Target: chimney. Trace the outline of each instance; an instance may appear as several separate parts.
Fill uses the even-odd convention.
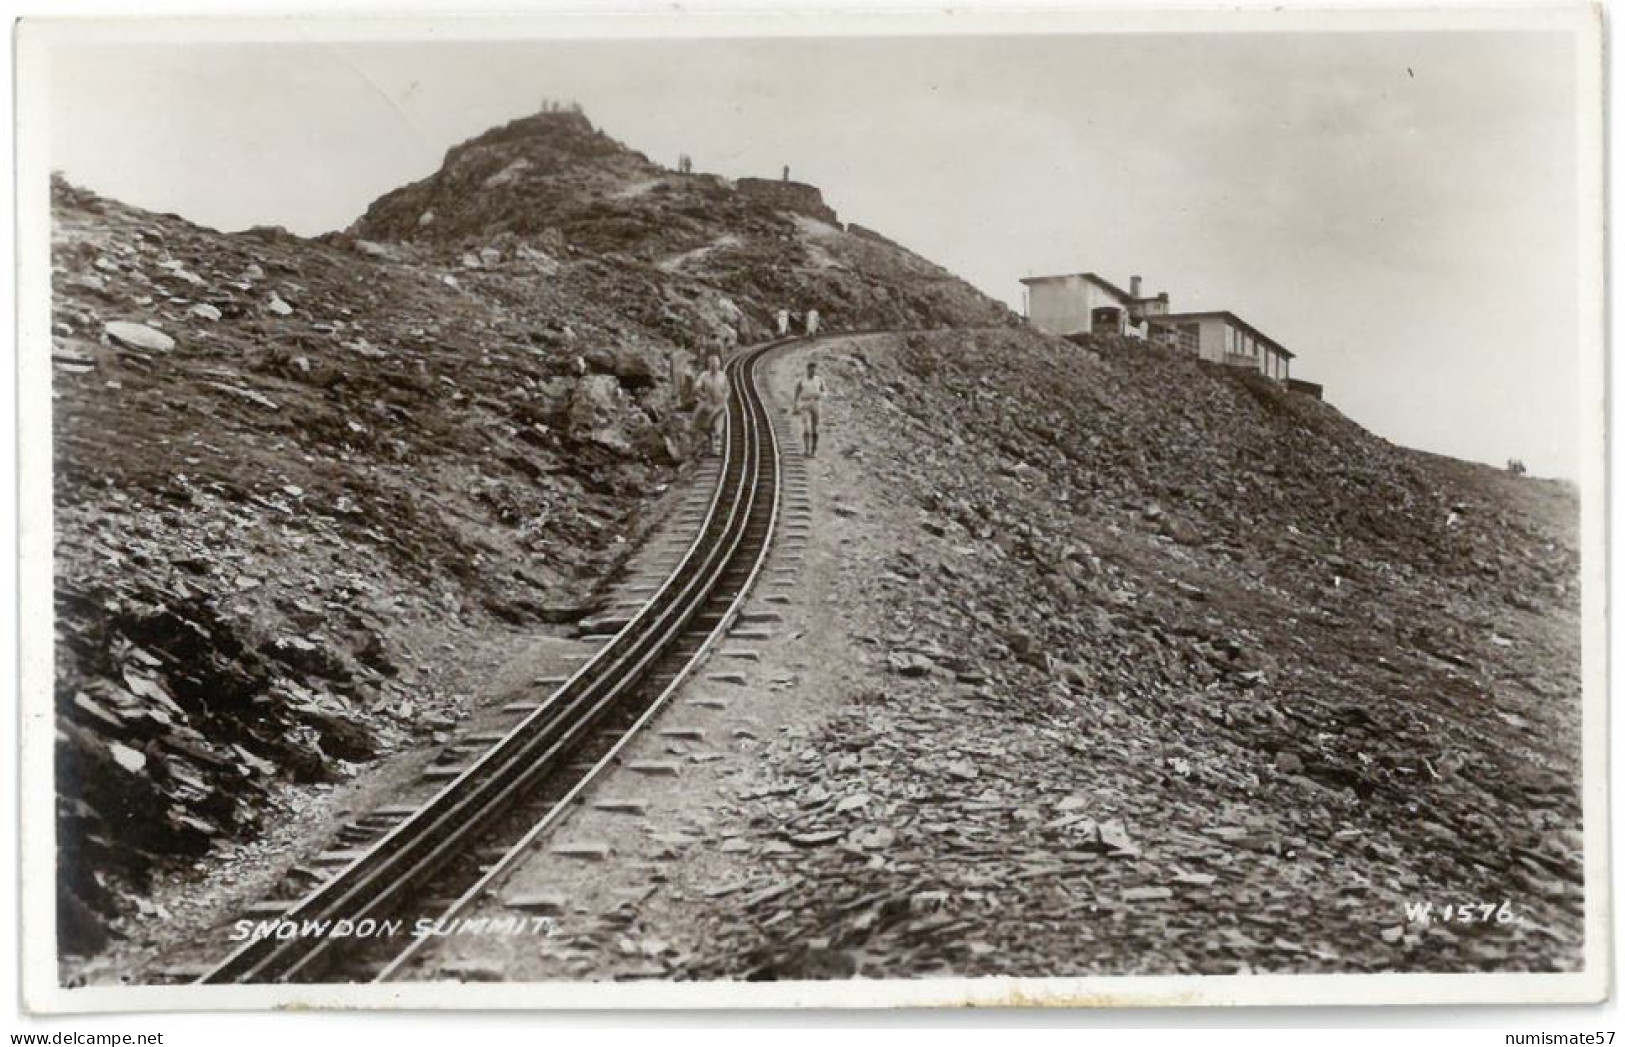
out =
[[[1137,299],[1141,297],[1141,291],[1142,281],[1140,275],[1131,276],[1130,287],[1130,298]]]

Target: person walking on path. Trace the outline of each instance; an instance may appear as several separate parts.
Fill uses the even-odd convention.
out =
[[[679,411],[686,411],[694,408],[695,390],[695,378],[686,353],[675,352],[670,356],[669,375],[671,387]]]
[[[811,309],[806,313],[805,322],[805,333],[809,338],[817,335],[819,324],[819,315],[817,309]]]
[[[720,456],[725,428],[729,395],[728,380],[722,369],[720,356],[714,353],[708,359],[706,371],[701,374],[696,383],[696,394],[699,406],[699,420],[702,427],[708,432],[709,452],[712,456]]]
[[[790,315],[787,309],[782,308],[777,311],[776,316],[778,333],[780,337],[788,336],[790,328]]]
[[[819,438],[819,428],[822,400],[827,394],[827,387],[822,377],[816,373],[816,361],[808,361],[805,376],[798,380],[794,391],[793,412],[800,415],[802,422],[802,440],[804,453],[815,457]]]

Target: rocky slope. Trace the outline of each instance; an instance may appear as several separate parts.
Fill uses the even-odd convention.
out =
[[[792,347],[768,372],[780,408],[807,359],[818,359],[830,386],[819,455],[801,462],[812,523],[803,554],[785,542],[750,610],[759,626],[736,633],[711,672],[691,682],[628,756],[669,771],[612,774],[554,836],[483,901],[479,917],[541,912],[554,921],[545,939],[448,941],[411,973],[432,980],[706,979],[1575,970],[1582,940],[1576,498],[1568,486],[1404,450],[1374,438],[1324,404],[1242,374],[1134,343],[1079,346],[1022,331],[857,336]]]
[[[504,638],[562,628],[592,608],[594,588],[639,532],[638,509],[668,483],[693,446],[679,378],[701,352],[764,338],[775,310],[820,308],[828,325],[928,327],[1011,322],[1007,310],[922,260],[865,232],[849,233],[798,194],[665,171],[599,133],[578,113],[548,113],[512,123],[453,149],[438,175],[380,199],[350,230],[310,241],[271,227],[227,235],[103,199],[59,181],[53,185],[53,317],[59,835],[62,945],[72,953],[97,949],[120,914],[139,909],[149,879],[255,831],[286,804],[287,790],[340,778],[456,719],[466,688]]]
[[[819,308],[828,326],[914,331],[823,347],[833,395],[820,475],[842,499],[843,582],[806,598],[836,608],[850,660],[814,666],[828,714],[750,750],[738,793],[696,823],[729,835],[708,853],[754,887],[675,909],[663,936],[688,943],[664,974],[753,977],[1575,967],[1580,937],[1577,499],[1570,487],[1408,451],[1374,438],[1326,404],[1156,348],[1120,342],[1078,345],[1017,329],[1005,309],[876,233],[844,225],[811,186],[670,172],[615,143],[572,112],[522,119],[452,149],[437,174],[381,198],[349,229],[309,241],[272,228],[225,235],[56,184],[53,258],[58,761],[63,947],[88,953],[145,905],[148,885],[286,818],[291,803],[448,727],[512,640],[569,628],[646,524],[640,512],[680,471],[693,443],[677,375],[702,352],[767,338],[775,311]],[[1456,926],[1406,918],[1407,903],[1507,903],[1518,919]]]
[[[856,661],[833,669],[845,696],[816,731],[789,726],[707,821],[746,859],[712,877],[739,892],[645,930],[684,948],[673,974],[756,978],[1413,970],[1562,970],[1579,966],[1584,897],[1580,844],[1578,506],[1572,487],[1397,448],[1365,432],[1329,406],[1259,379],[1134,342],[1076,346],[1023,331],[875,337],[832,346],[824,364],[837,401],[816,471],[843,515],[861,518],[872,544],[852,544],[847,583],[808,601],[839,600]],[[1474,906],[1468,919],[1448,920],[1444,906]]]

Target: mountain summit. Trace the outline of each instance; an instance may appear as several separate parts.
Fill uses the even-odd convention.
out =
[[[798,182],[670,171],[612,140],[578,112],[556,110],[517,120],[453,147],[436,174],[383,196],[346,232],[357,239],[408,243],[438,258],[478,261],[514,280],[553,276],[557,266],[612,261],[629,281],[634,275],[671,289],[677,322],[648,318],[675,344],[691,347],[718,332],[693,322],[681,299],[699,296],[703,287],[724,292],[740,312],[733,335],[746,342],[769,336],[777,309],[815,310],[844,329],[990,325],[1014,321],[1008,310],[937,267],[860,225],[842,225],[817,188]]]
[[[777,311],[818,309],[834,327],[941,327],[1014,323],[1008,310],[932,264],[861,228],[840,226],[813,187],[673,172],[616,143],[577,112],[553,111],[517,120],[451,149],[437,174],[379,198],[349,230],[308,240],[271,227],[228,235],[121,204],[55,179],[52,197],[60,826],[64,946],[84,951],[105,945],[108,923],[178,861],[255,834],[287,800],[283,785],[344,779],[352,766],[417,743],[459,716],[482,666],[593,609],[597,584],[622,560],[694,442],[676,374],[699,367],[702,354],[769,337]]]
[[[435,174],[382,196],[349,229],[309,240],[269,228],[227,235],[53,184],[55,613],[60,942],[75,957],[205,940],[223,911],[327,845],[330,829],[452,744],[471,711],[513,699],[608,601],[604,585],[679,500],[697,442],[683,375],[706,354],[772,338],[778,312],[819,310],[828,332],[878,331],[795,346],[768,379],[783,408],[793,367],[817,359],[829,381],[824,448],[808,469],[808,565],[772,615],[787,625],[747,661],[750,728],[719,729],[683,771],[681,797],[707,864],[684,865],[677,850],[647,855],[684,888],[637,916],[684,948],[623,955],[610,935],[598,969],[665,956],[676,976],[793,977],[888,974],[1564,969],[1578,964],[1581,919],[1578,510],[1573,488],[1397,448],[1283,384],[1144,342],[1050,338],[943,269],[841,216],[813,185],[669,170],[607,137],[578,112],[549,110],[456,145]],[[1508,899],[1520,909],[1510,928],[1429,928],[1406,905]],[[647,875],[620,850],[593,878]],[[772,884],[719,901],[715,884]]]

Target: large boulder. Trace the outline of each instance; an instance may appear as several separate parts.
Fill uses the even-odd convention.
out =
[[[175,340],[165,333],[147,325],[124,321],[113,321],[106,323],[104,330],[107,337],[113,342],[129,348],[154,352],[168,352],[175,347]]]
[[[646,389],[657,382],[665,368],[663,357],[653,349],[637,345],[597,346],[585,351],[582,356],[588,368],[596,374],[614,376],[624,388],[634,391]]]
[[[611,375],[593,374],[582,377],[576,384],[568,414],[568,430],[572,438],[588,440],[621,452],[629,451],[632,442],[625,428],[627,421],[634,412],[632,404],[616,379]]]

